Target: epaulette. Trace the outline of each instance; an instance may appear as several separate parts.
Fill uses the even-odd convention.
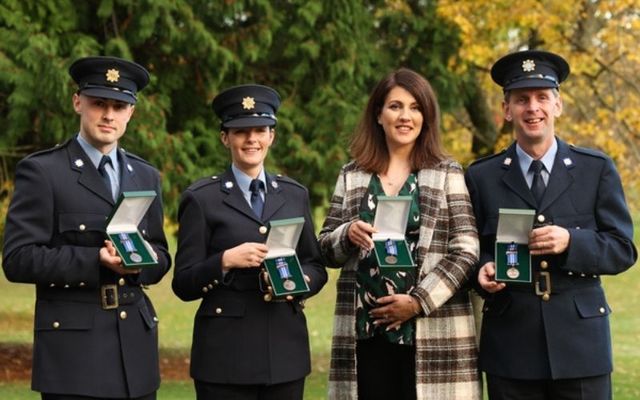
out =
[[[497,153],[492,154],[484,157],[479,158],[473,161],[469,166],[471,166],[487,161],[499,156],[503,155],[507,150],[507,148],[504,148],[504,149]]]
[[[277,174],[275,179],[279,182],[284,183],[288,183],[306,190],[306,187],[301,184],[295,180],[287,176],[285,176],[281,174]]]
[[[127,151],[123,148],[120,148],[120,152],[121,151],[128,157],[136,160],[153,167],[155,168],[150,162],[139,156],[133,153],[131,153]]]
[[[70,142],[70,140],[65,141],[65,142],[57,144],[53,147],[41,150],[39,150],[26,156],[25,158],[30,158],[32,157],[41,155],[51,153],[55,151],[61,150],[67,147],[67,146]]]
[[[190,190],[197,190],[212,184],[218,183],[221,181],[221,177],[217,175],[213,175],[213,176],[202,178],[195,182],[191,185],[189,187]]]
[[[569,149],[578,153],[603,159],[608,159],[607,155],[601,151],[595,149],[583,147],[579,147],[572,144],[569,144]]]

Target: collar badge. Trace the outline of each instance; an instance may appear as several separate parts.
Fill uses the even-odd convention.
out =
[[[242,103],[243,109],[248,110],[250,110],[254,108],[255,106],[255,99],[252,97],[244,97],[242,101]]]
[[[275,189],[279,188],[278,187],[278,183],[274,180],[275,181],[271,181],[271,186]]]
[[[83,167],[84,165],[84,164],[83,160],[79,159],[76,159],[74,162],[75,166],[79,168]]]
[[[522,61],[522,70],[525,72],[530,72],[534,71],[536,66],[534,61],[530,59],[529,59]]]
[[[506,157],[508,158],[505,158],[503,164],[507,166],[510,166],[512,162],[512,159],[510,157]]]
[[[105,75],[106,76],[106,80],[109,82],[115,83],[119,81],[120,76],[119,74],[119,70],[115,69],[108,69]]]
[[[563,164],[564,162],[565,166],[569,166],[573,164],[572,160],[568,157],[563,159]]]
[[[127,164],[127,170],[128,168],[129,172],[133,172],[133,169],[131,165],[129,164]]]
[[[226,181],[228,182],[224,182],[226,183],[224,184],[227,189],[231,189],[234,185],[233,182],[229,181]]]

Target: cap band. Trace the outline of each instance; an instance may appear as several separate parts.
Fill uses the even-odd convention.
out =
[[[516,82],[529,79],[537,79],[546,80],[552,82],[557,86],[555,87],[559,87],[559,83],[555,77],[550,75],[535,74],[531,74],[531,75],[520,76],[518,77],[505,82],[503,86],[507,87]]]
[[[244,113],[239,114],[226,116],[223,120],[223,123],[225,123],[238,118],[251,117],[256,117],[269,118],[277,122],[277,118],[274,114],[270,113],[253,113],[249,114],[245,113]]]
[[[110,86],[98,85],[87,83],[82,83],[84,84],[80,85],[78,91],[80,92],[86,89],[108,89],[120,92],[131,96],[137,101],[137,97],[135,92],[126,89],[122,89],[114,86]]]

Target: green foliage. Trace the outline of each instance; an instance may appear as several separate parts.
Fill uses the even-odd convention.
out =
[[[150,85],[143,92],[122,144],[128,150],[145,157],[163,172],[164,196],[168,216],[174,219],[179,195],[190,183],[201,177],[220,172],[229,164],[229,156],[219,140],[219,124],[210,108],[211,99],[222,89],[237,84],[254,82],[274,86],[281,95],[283,102],[279,115],[276,144],[267,162],[270,169],[290,175],[309,187],[314,206],[323,206],[332,192],[338,168],[346,161],[349,137],[360,116],[370,89],[383,75],[400,66],[408,66],[425,74],[442,93],[439,99],[447,108],[456,103],[454,76],[448,72],[447,64],[456,51],[455,29],[445,23],[436,15],[434,2],[423,1],[277,0],[214,1],[192,0],[89,0],[78,2],[67,0],[26,1],[6,0],[0,6],[0,122],[5,129],[0,139],[0,157],[11,170],[19,158],[35,150],[52,146],[77,132],[78,122],[70,104],[74,86],[67,74],[68,67],[77,58],[90,55],[111,55],[132,59],[148,68],[152,76]],[[12,171],[4,171],[0,176],[12,176]]]

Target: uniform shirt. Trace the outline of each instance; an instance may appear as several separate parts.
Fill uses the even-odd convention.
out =
[[[111,160],[111,165],[105,165],[105,169],[111,183],[112,193],[112,197],[115,199],[120,191],[120,168],[117,153],[117,146],[114,147],[109,153],[105,154],[102,153],[90,144],[78,133],[77,138],[78,142],[96,169],[98,168],[103,155],[107,155]]]
[[[232,164],[231,168],[239,188],[241,191],[248,204],[251,206],[251,195],[250,184],[253,178],[249,176],[238,168],[233,164]],[[257,179],[261,180],[263,182],[264,192],[261,192],[260,194],[264,202],[265,194],[267,190],[266,179],[264,168],[258,175]]]
[[[518,156],[519,165],[526,180],[528,187],[531,188],[533,181],[534,172],[529,170],[533,159],[530,155],[528,155],[516,142],[516,152]],[[542,177],[546,186],[547,186],[554,161],[558,148],[557,141],[553,139],[553,144],[540,160],[543,164],[545,168],[541,172]]]

